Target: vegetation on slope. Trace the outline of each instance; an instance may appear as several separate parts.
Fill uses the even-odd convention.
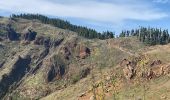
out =
[[[164,30],[156,28],[152,28],[148,27],[149,28],[143,27],[140,28],[135,30],[133,28],[130,32],[129,30],[127,31],[122,31],[120,35],[120,37],[126,37],[133,36],[137,36],[140,41],[148,45],[155,45],[159,44],[163,45],[169,43],[170,43],[170,37],[168,31],[169,30]]]
[[[30,99],[58,100],[74,100],[78,99],[83,100],[88,100],[95,97],[93,91],[96,95],[97,100],[100,98],[100,100],[113,100],[113,98],[117,100],[128,99],[138,99],[145,98],[145,100],[149,100],[154,98],[154,100],[158,100],[163,97],[164,98],[169,99],[169,76],[165,74],[165,69],[169,67],[169,59],[170,45],[146,46],[141,42],[139,41],[142,36],[134,35],[127,35],[127,32],[124,32],[126,37],[124,38],[108,39],[104,40],[94,39],[88,39],[82,38],[78,36],[74,32],[43,24],[38,21],[22,19],[20,18],[13,18],[15,19],[6,22],[11,22],[12,28],[15,26],[14,30],[12,31],[7,30],[7,34],[12,33],[10,34],[19,33],[21,38],[17,41],[7,40],[6,42],[5,38],[1,41],[2,45],[0,48],[0,59],[6,59],[5,64],[1,66],[0,77],[3,75],[7,75],[6,79],[15,77],[11,71],[15,70],[13,66],[16,65],[19,67],[15,60],[18,56],[25,55],[25,57],[29,56],[31,57],[31,61],[29,65],[30,70],[20,70],[26,74],[22,78],[22,79],[15,82],[11,82],[11,86],[5,95],[5,97],[9,97],[12,99],[17,99],[21,98],[21,100]],[[139,59],[141,54],[146,54],[149,60]],[[28,40],[33,36],[34,31],[37,33],[36,37],[32,40]],[[127,64],[121,67],[119,64],[122,60]],[[142,81],[149,75],[148,79],[153,78],[150,80]],[[157,68],[162,74],[157,73]],[[5,83],[6,82],[0,79],[1,83]],[[149,31],[142,33],[146,35]],[[152,71],[156,74],[152,76]],[[139,63],[134,66],[132,65],[135,63]],[[0,29],[4,30],[2,26]],[[29,31],[31,28],[33,31]],[[26,66],[21,66],[24,68]]]
[[[31,20],[36,19],[40,21],[45,24],[50,24],[56,27],[62,28],[63,29],[67,29],[78,33],[78,35],[83,36],[83,37],[91,39],[96,38],[103,39],[114,38],[114,33],[112,32],[107,31],[102,33],[97,32],[96,30],[81,26],[79,26],[71,24],[67,21],[66,21],[59,19],[53,18],[49,18],[45,16],[37,14],[23,14],[17,15],[13,14],[11,17],[12,19],[17,18],[22,18]]]

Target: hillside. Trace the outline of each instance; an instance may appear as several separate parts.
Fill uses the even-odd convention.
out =
[[[111,100],[162,100],[169,100],[170,86],[170,75],[169,77],[170,69],[170,44],[164,45],[147,46],[138,40],[136,36],[114,38],[102,40],[98,39],[88,39],[81,36],[77,33],[66,29],[62,29],[49,24],[45,24],[38,20],[31,20],[19,18],[16,20],[10,20],[12,19],[2,17],[0,20],[0,98],[6,100],[35,100],[39,99],[44,100]]]

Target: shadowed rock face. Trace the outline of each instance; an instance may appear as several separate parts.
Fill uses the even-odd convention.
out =
[[[48,37],[39,36],[38,38],[37,36],[34,42],[34,44],[39,45],[43,45],[48,48],[51,47],[56,47],[62,43],[64,39],[63,38],[61,39],[52,40]]]
[[[11,40],[9,41],[14,41],[19,40],[19,34],[14,31],[10,26],[7,30],[7,39]]]
[[[47,73],[47,81],[50,82],[54,80],[55,79],[60,79],[65,73],[66,69],[65,68],[65,64],[61,58],[59,57],[61,56],[55,56],[51,58],[50,61],[49,65],[48,65],[50,68],[48,72]]]
[[[56,47],[61,44],[64,40],[64,38],[60,38],[62,39],[52,40],[50,43],[51,47]]]
[[[130,61],[126,59],[122,60],[122,62],[120,64],[120,65],[123,69],[124,76],[125,76],[127,80],[128,78],[128,80],[132,78],[135,74],[135,69],[133,68],[137,65],[135,63]]]
[[[31,41],[35,40],[37,33],[33,31],[29,30],[28,29],[28,33],[27,31],[23,36],[23,39],[26,41]]]
[[[0,63],[0,68],[4,65],[5,61],[1,62]]]
[[[37,62],[43,59],[47,56],[49,52],[49,48],[47,48],[41,52],[37,61]]]
[[[43,43],[43,45],[47,48],[51,47],[50,46],[50,38],[48,37],[49,38],[44,38]]]
[[[62,77],[64,75],[65,71],[65,69],[63,65],[60,65],[56,66],[52,65],[51,68],[48,73],[48,78],[47,78],[49,83],[50,82],[53,80],[54,80],[55,77],[56,79]]]
[[[38,38],[37,36],[34,42],[34,44],[39,45],[43,45],[44,43],[44,38],[46,37],[40,36]]]
[[[90,74],[91,69],[90,68],[86,68],[82,70],[80,76],[81,74],[80,78],[84,78],[88,75]]]
[[[63,47],[61,51],[64,56],[65,59],[69,60],[71,55],[71,53],[69,49],[67,48],[69,47]]]
[[[13,66],[11,71],[8,75],[6,74],[3,75],[1,80],[0,83],[0,98],[4,98],[2,97],[4,96],[7,91],[8,93],[8,88],[9,90],[11,85],[16,83],[20,81],[24,75],[25,75],[26,71],[30,69],[29,66],[29,65],[31,61],[30,57],[24,58],[18,57],[18,58],[14,65],[11,66]]]
[[[3,29],[8,33],[4,36],[7,36],[5,37],[11,41],[15,41],[19,39],[19,34],[17,33],[16,32],[11,26],[13,25],[9,24],[2,27],[5,27]]]
[[[74,50],[77,46],[77,40],[79,39],[76,38],[66,43],[64,47],[62,47],[61,51],[60,51],[62,55],[63,53],[63,55],[66,60],[70,60],[73,52],[74,52]]]
[[[3,41],[3,39],[4,38],[0,37],[0,41]]]

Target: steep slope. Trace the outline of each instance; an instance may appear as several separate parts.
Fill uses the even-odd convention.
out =
[[[2,49],[2,55],[4,51],[7,55],[1,56],[5,62],[2,61],[1,76],[7,75],[7,77],[14,78],[14,80],[9,79],[9,85],[2,86],[2,91],[5,87],[6,91],[0,96],[7,98],[27,99],[31,98],[38,99],[47,95],[53,92],[68,86],[71,84],[75,83],[89,74],[91,70],[91,64],[95,65],[96,64],[100,65],[101,64],[108,64],[106,62],[109,58],[104,55],[104,52],[112,53],[107,48],[107,42],[98,40],[90,40],[82,38],[77,36],[77,34],[68,30],[65,30],[50,26],[50,25],[41,24],[41,22],[22,19],[12,20],[5,18],[1,18],[1,31],[4,31],[1,37],[2,39],[1,43],[3,47]],[[15,79],[16,75],[13,76],[15,66],[20,68],[26,68],[27,63],[22,64],[19,58],[24,59],[24,57],[30,57],[31,61],[29,61],[28,65],[28,69],[20,70],[23,72],[15,72],[19,73],[25,72],[19,79]],[[113,53],[118,54],[119,50],[114,49]],[[110,59],[109,66],[114,66]],[[2,77],[0,82],[4,83],[4,77]],[[128,54],[122,52],[122,56]],[[105,61],[100,58],[105,57]],[[110,58],[115,59],[115,56]],[[19,62],[19,65],[16,63]],[[117,62],[119,62],[117,58]]]
[[[97,41],[98,46],[93,47],[98,50],[94,50],[94,55],[92,55],[90,66],[92,66],[92,70],[88,77],[85,78],[76,83],[61,90],[55,92],[42,99],[43,100],[77,100],[75,99],[82,100],[95,100],[95,98],[98,100],[114,100],[112,99],[121,100],[125,100],[140,99],[151,100],[149,99],[160,100],[169,99],[169,92],[170,86],[168,85],[170,81],[169,74],[170,70],[168,57],[169,53],[163,57],[159,56],[165,52],[169,52],[169,45],[149,47],[144,45],[139,42],[133,37],[129,38],[122,38],[111,40],[101,41]],[[156,58],[153,53],[157,54]],[[98,58],[95,61],[94,58]],[[124,58],[129,60],[123,60]],[[98,62],[95,64],[92,62]],[[126,64],[128,64],[127,66],[126,68]]]
[[[101,40],[97,39],[86,39],[77,35],[77,33],[68,30],[64,30],[47,24],[43,24],[36,20],[31,20],[21,19],[11,20],[7,18],[0,18],[0,99],[25,100],[33,99],[52,100],[92,100],[96,98],[98,100],[111,100],[115,98],[119,100],[136,99],[144,98],[148,100],[152,99],[157,100],[161,98],[169,99],[170,98],[168,94],[170,88],[168,84],[169,82],[169,51],[170,45],[158,46],[151,46],[153,47],[146,46],[140,42],[134,37],[121,38]],[[142,87],[147,87],[143,91]],[[157,93],[157,97],[153,95]]]
[[[27,95],[22,97],[21,93],[29,92],[29,89],[32,93],[33,91],[29,88],[35,88],[40,87],[40,91],[34,94],[33,98],[38,98],[44,95],[40,93],[44,93],[45,89],[41,89],[41,86],[45,88],[47,86],[48,86],[53,89],[55,89],[48,84],[52,81],[56,81],[56,77],[65,75],[65,71],[71,61],[71,59],[67,61],[68,57],[72,56],[71,52],[73,51],[69,50],[64,51],[65,49],[66,48],[71,49],[71,45],[75,46],[74,45],[74,41],[77,45],[78,39],[76,33],[66,30],[64,30],[47,25],[42,24],[37,21],[31,21],[22,19],[18,19],[17,21],[6,19],[8,18],[2,18],[1,21],[1,31],[5,33],[0,37],[2,38],[1,45],[2,43],[1,50],[1,76],[0,87],[2,92],[1,93],[1,98],[5,97],[6,98],[10,97],[13,98],[23,97],[20,99],[27,98]],[[25,57],[29,57],[28,63],[24,61],[26,60],[27,61]],[[18,91],[20,92],[18,97],[17,97]],[[51,89],[47,89],[47,91],[51,91]],[[28,95],[28,99],[30,96],[32,95]],[[62,59],[64,64],[62,64]],[[5,89],[7,91],[2,91]],[[36,83],[38,84],[40,85],[36,85]],[[62,55],[61,53],[63,51]],[[21,73],[19,74],[16,73]],[[57,85],[56,88],[58,87]]]

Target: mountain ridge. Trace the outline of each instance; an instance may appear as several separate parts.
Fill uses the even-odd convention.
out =
[[[24,100],[34,99],[51,100],[92,100],[99,99],[106,100],[119,99],[117,100],[132,99],[140,99],[144,98],[148,100],[152,99],[157,100],[161,98],[170,98],[168,94],[170,92],[164,89],[165,87],[169,89],[169,75],[170,69],[169,64],[170,44],[162,45],[154,45],[152,46],[146,45],[135,36],[123,37],[100,40],[102,39],[90,39],[80,36],[75,32],[55,27],[51,25],[42,23],[36,20],[30,20],[19,18],[16,21],[9,18],[0,18],[0,32],[1,32],[0,61],[1,65],[0,70],[0,95],[1,99]],[[161,88],[157,87],[163,84]],[[146,86],[145,90],[141,89]],[[153,95],[157,93],[157,96]]]

